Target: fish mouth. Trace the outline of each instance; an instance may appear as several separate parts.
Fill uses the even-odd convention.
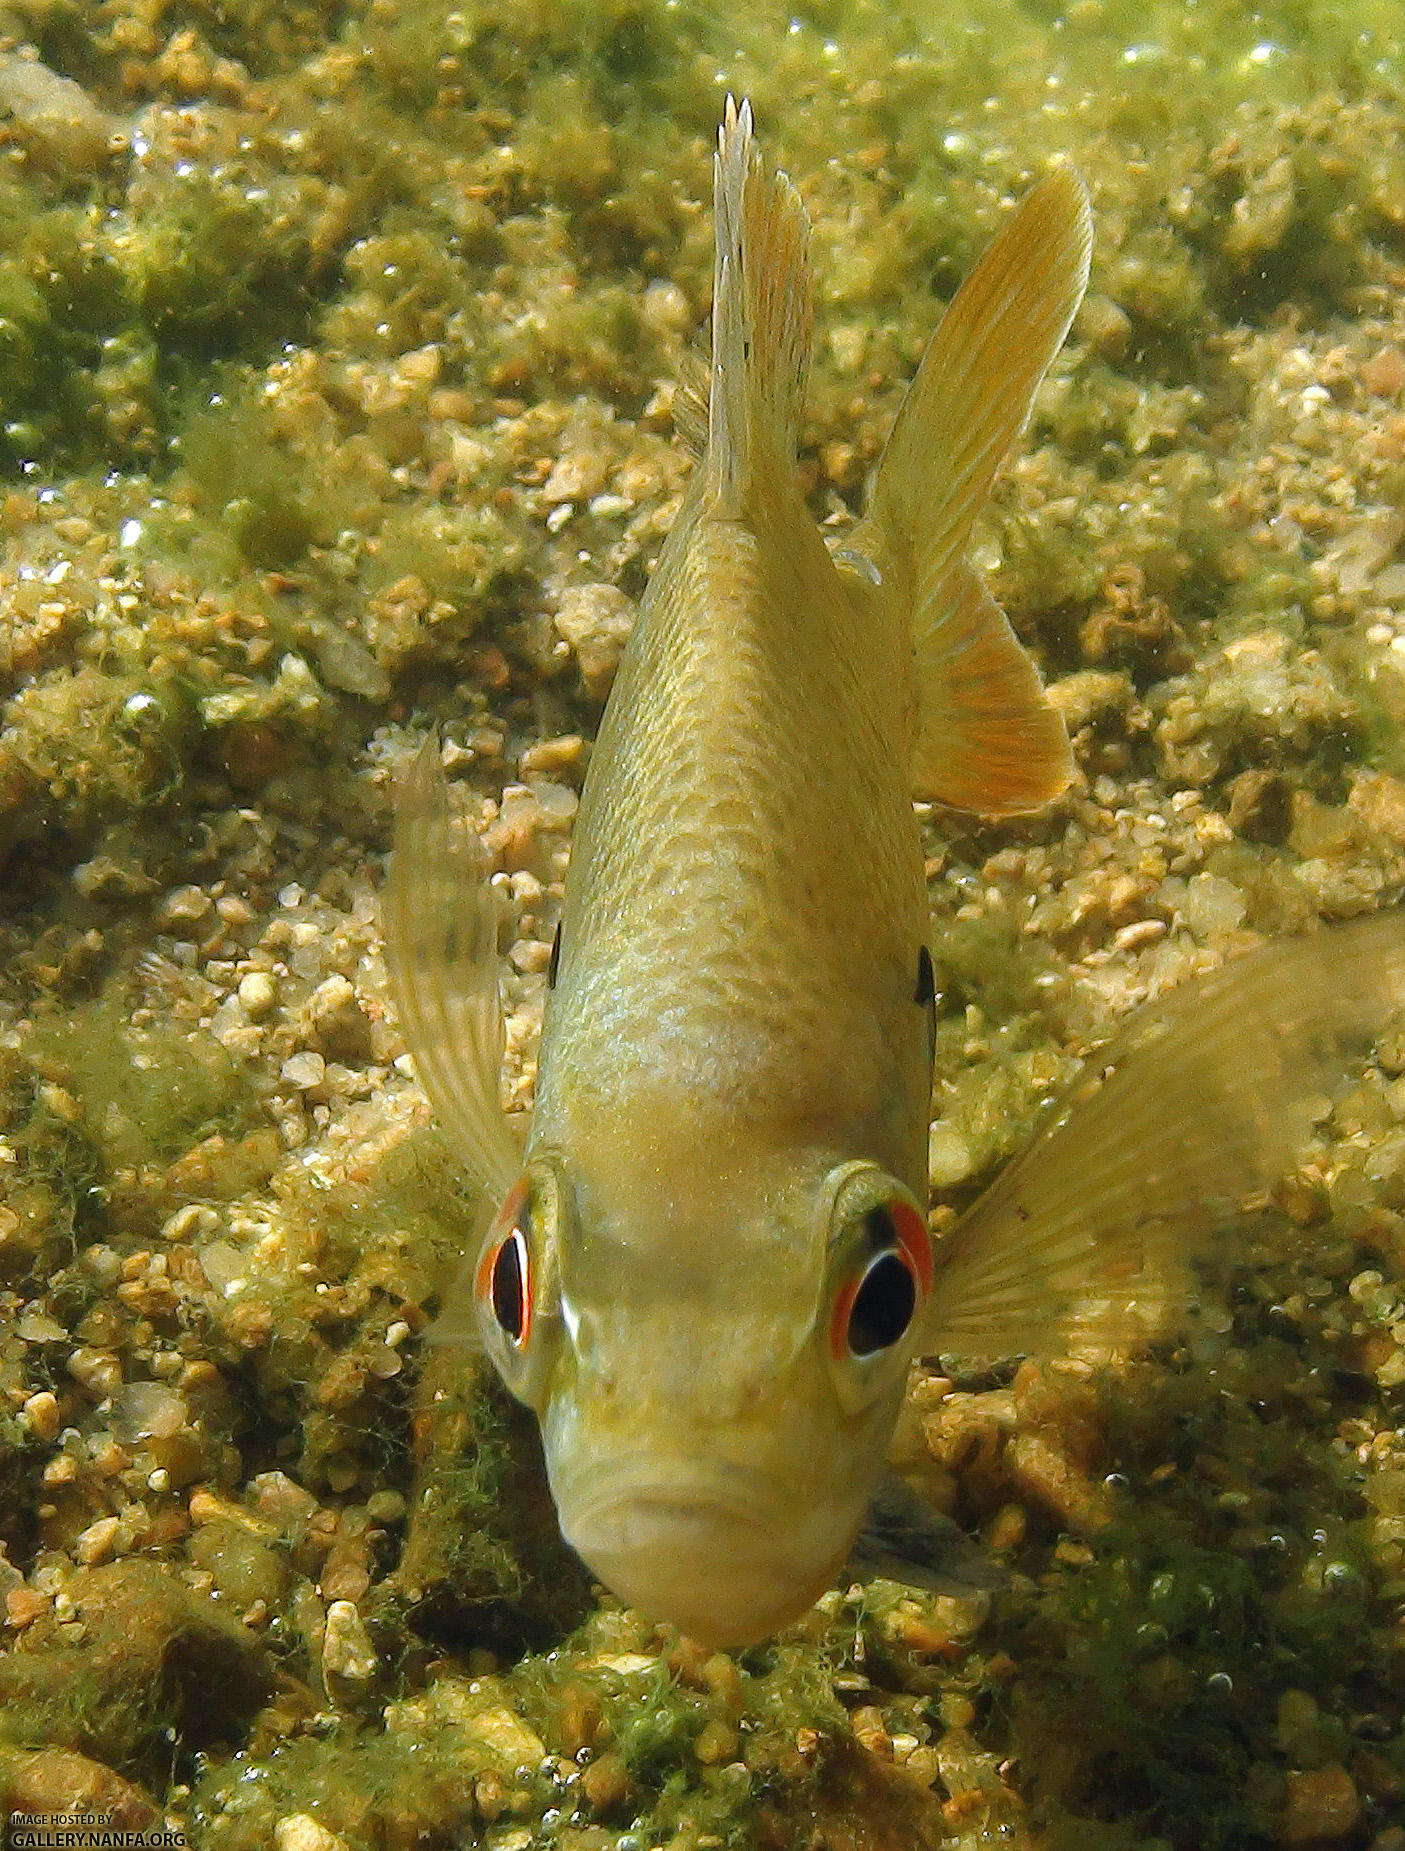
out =
[[[785,1487],[742,1472],[667,1477],[596,1468],[558,1502],[563,1534],[585,1563],[621,1600],[675,1626],[703,1644],[716,1647],[753,1644],[801,1615],[830,1583],[849,1546],[850,1533],[834,1510],[796,1514],[794,1497]]]

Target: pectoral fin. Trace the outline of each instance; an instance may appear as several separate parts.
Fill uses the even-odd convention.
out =
[[[955,1521],[936,1510],[893,1471],[882,1478],[847,1560],[845,1573],[859,1581],[879,1577],[940,1595],[969,1595],[974,1590],[994,1590],[1007,1584],[1009,1577]]]
[[[504,1196],[521,1170],[521,1157],[500,1102],[499,1086],[503,1041],[498,982],[496,906],[482,845],[467,818],[454,816],[437,746],[432,737],[417,755],[398,788],[395,849],[381,907],[391,996],[421,1084],[453,1149],[496,1202]]]
[[[981,1357],[1061,1354],[1072,1348],[1134,1345],[1169,1330],[1197,1292],[1193,1261],[1207,1254],[1249,1199],[1272,1185],[1305,1141],[1324,1092],[1342,1079],[1405,1002],[1405,914],[1395,912],[1261,949],[1141,1010],[1060,1103],[1042,1133],[962,1218],[935,1281],[922,1341],[928,1349]]]

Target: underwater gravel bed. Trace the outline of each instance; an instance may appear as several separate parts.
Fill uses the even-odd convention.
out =
[[[1223,1292],[1177,1348],[1103,1369],[1081,1361],[976,1375],[948,1357],[915,1371],[894,1462],[1009,1569],[993,1598],[843,1586],[773,1645],[710,1655],[601,1600],[558,1544],[526,1424],[458,1352],[422,1343],[474,1204],[435,1138],[388,1013],[376,915],[395,774],[434,724],[479,815],[501,891],[510,1104],[526,1102],[579,780],[624,636],[687,476],[672,424],[711,288],[708,152],[723,89],[745,90],[814,219],[820,341],[802,458],[813,509],[841,533],[933,317],[1012,198],[1053,151],[1076,158],[1095,198],[1094,287],[981,536],[980,559],[1068,719],[1081,780],[1046,816],[1010,825],[925,816],[940,1009],[931,1168],[940,1227],[1026,1138],[1042,1102],[1131,1005],[1251,944],[1397,903],[1405,876],[1405,215],[1402,69],[1390,11],[1074,6],[1053,21],[982,3],[927,33],[889,7],[824,8],[793,24],[656,4],[106,5],[0,4],[0,450],[0,1595],[0,1795],[12,1809],[95,1808],[124,1826],[166,1821],[217,1851],[476,1844],[594,1851],[1241,1848],[1299,1844],[1402,1851],[1405,1802],[1405,1038],[1388,1032],[1234,1255]]]

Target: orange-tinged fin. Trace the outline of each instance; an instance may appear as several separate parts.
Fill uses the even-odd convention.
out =
[[[1395,912],[1260,949],[1142,1009],[1065,1096],[1039,1136],[962,1218],[939,1265],[922,1335],[925,1348],[974,1356],[1057,1355],[1076,1348],[1132,1346],[1171,1329],[1197,1294],[1193,1266],[1302,1149],[1328,1090],[1341,1081],[1405,1002],[1405,913]]]
[[[941,610],[939,620],[922,625],[913,638],[921,724],[911,764],[914,793],[968,811],[999,817],[1038,809],[1061,793],[1073,776],[1073,760],[1064,721],[1048,700],[1033,664],[1002,612],[971,566],[958,558],[925,611]]]
[[[398,786],[394,853],[381,905],[390,993],[421,1084],[455,1154],[496,1202],[504,1196],[521,1169],[521,1156],[501,1104],[499,1088],[503,1041],[497,970],[497,912],[483,847],[468,818],[454,815],[435,738],[428,739]]]
[[[995,603],[981,591],[965,558],[973,521],[988,498],[993,480],[1028,418],[1033,396],[1063,340],[1086,285],[1093,229],[1086,191],[1073,169],[1058,166],[1030,191],[952,300],[931,341],[895,423],[876,476],[868,513],[849,544],[869,558],[883,579],[907,588],[911,596],[919,701],[919,735],[912,766],[916,794],[990,815],[1035,809],[1062,791],[1073,773],[1063,722],[1052,709],[1023,650]]]
[[[740,512],[752,483],[793,468],[810,355],[812,310],[807,252],[808,221],[797,194],[784,174],[768,169],[754,140],[751,107],[727,97],[714,168],[716,255],[705,485],[712,508],[725,515]]]

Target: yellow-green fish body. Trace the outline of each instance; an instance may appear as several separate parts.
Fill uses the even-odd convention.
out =
[[[910,1356],[918,1347],[993,1356],[1129,1343],[1165,1327],[1196,1289],[1191,1263],[1293,1156],[1320,1093],[1405,1000],[1405,921],[1398,912],[1261,951],[1143,1010],[934,1254],[924,1218],[932,973],[914,792],[992,814],[1032,808],[1059,791],[1071,771],[1066,740],[1010,630],[964,559],[969,529],[1082,293],[1089,245],[1088,207],[1076,175],[1056,169],[1019,206],[943,317],[892,432],[863,521],[833,561],[807,515],[792,469],[810,339],[804,216],[788,183],[762,166],[746,109],[727,108],[716,166],[718,251],[707,447],[641,609],[601,730],[582,798],[542,1035],[536,1107],[525,1157],[500,1108],[496,915],[477,835],[451,811],[436,748],[427,745],[404,783],[385,916],[391,989],[419,1076],[454,1147],[498,1206],[467,1278],[472,1329],[513,1392],[537,1411],[563,1533],[617,1594],[711,1642],[757,1639],[805,1609],[844,1558],[878,1479]]]
[[[510,1386],[537,1410],[564,1535],[615,1591],[702,1638],[731,1643],[764,1636],[814,1600],[846,1553],[878,1478],[934,1268],[925,1221],[932,993],[925,880],[913,791],[997,813],[1038,806],[1071,775],[1067,739],[1020,647],[963,558],[969,530],[1083,292],[1090,239],[1087,198],[1072,171],[1056,169],[1031,193],[946,314],[896,424],[862,525],[837,563],[821,539],[796,483],[795,450],[811,341],[806,220],[793,188],[760,160],[747,108],[728,105],[716,163],[717,259],[707,446],[641,607],[596,743],[577,821],[523,1177],[495,1115],[496,1002],[488,1000],[486,932],[448,888],[453,858],[429,766],[411,782],[388,918],[398,1005],[426,1087],[466,1153],[504,1203],[477,1262],[474,1287],[487,1344]],[[460,917],[447,945],[432,922]]]

